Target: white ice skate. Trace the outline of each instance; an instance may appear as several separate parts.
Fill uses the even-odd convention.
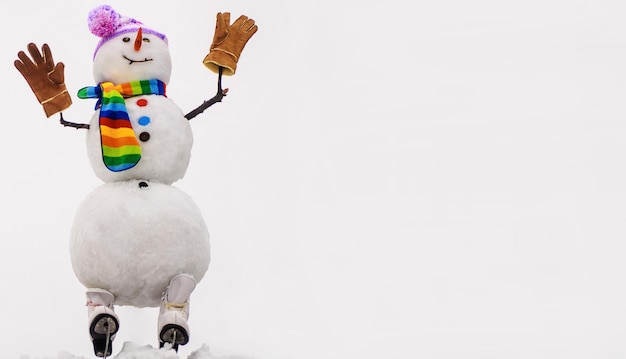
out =
[[[88,315],[89,331],[93,345],[95,355],[99,357],[108,357],[112,351],[112,342],[119,328],[119,320],[113,309],[114,296],[109,292],[102,289],[92,288],[87,290],[86,294],[87,298]]]
[[[187,321],[189,314],[189,298],[196,285],[196,281],[191,275],[185,274],[180,274],[172,278],[161,303],[158,321],[158,334],[160,347],[164,347],[165,343],[170,343],[173,349],[177,351],[179,345],[184,345],[188,343],[189,339],[189,328]]]

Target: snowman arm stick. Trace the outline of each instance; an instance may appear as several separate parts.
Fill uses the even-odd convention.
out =
[[[81,124],[65,121],[61,112],[60,115],[60,124],[64,126],[65,127],[72,127],[78,129],[89,129],[89,124]]]
[[[221,81],[222,77],[223,67],[219,67],[218,82],[218,89],[216,95],[212,98],[203,102],[201,105],[184,116],[187,120],[191,120],[208,108],[217,102],[221,102],[223,97],[227,95],[228,89],[222,89]]]

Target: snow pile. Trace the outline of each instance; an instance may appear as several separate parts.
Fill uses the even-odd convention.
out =
[[[145,345],[143,346],[129,341],[124,343],[121,351],[116,355],[109,358],[114,359],[184,359],[179,357],[175,351],[167,347],[161,348],[155,348],[150,345]],[[224,357],[216,357],[212,355],[208,346],[205,343],[202,347],[192,352],[186,359],[246,359],[246,358],[234,356]],[[60,352],[57,358],[48,358],[51,359],[89,359],[86,357],[78,356],[65,352]],[[29,357],[23,355],[21,359],[32,359]],[[45,358],[31,358],[34,359],[47,359]]]

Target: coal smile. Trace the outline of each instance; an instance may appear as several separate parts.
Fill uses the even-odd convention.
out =
[[[129,65],[132,65],[134,63],[140,63],[152,61],[154,60],[150,58],[146,58],[143,60],[135,60],[131,59],[124,55],[123,54],[123,58],[129,61]]]

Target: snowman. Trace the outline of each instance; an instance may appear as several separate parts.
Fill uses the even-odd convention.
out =
[[[221,76],[234,74],[239,56],[246,43],[257,30],[254,21],[242,15],[231,25],[229,13],[218,13],[213,43],[203,63],[218,75],[218,93],[187,115],[166,95],[172,65],[166,36],[135,19],[121,15],[108,5],[95,7],[88,15],[88,25],[91,32],[100,38],[95,48],[93,60],[93,77],[97,85],[83,88],[77,93],[80,99],[96,99],[96,110],[88,125],[65,121],[61,113],[60,122],[65,126],[87,129],[86,144],[89,161],[97,177],[104,182],[86,197],[79,207],[71,229],[70,254],[73,269],[78,279],[86,288],[89,333],[97,356],[106,357],[112,353],[112,342],[121,325],[114,306],[159,307],[157,334],[160,347],[167,345],[178,351],[178,346],[188,343],[190,331],[188,323],[190,296],[207,271],[210,259],[209,234],[203,218],[192,198],[171,184],[184,177],[189,163],[193,139],[189,120],[223,98],[227,90],[221,89]],[[28,45],[32,60],[23,52],[19,52],[15,65],[25,78],[49,117],[69,107],[71,100],[64,83],[64,67],[62,63],[55,64],[49,47],[44,43],[41,53],[33,43]]]

